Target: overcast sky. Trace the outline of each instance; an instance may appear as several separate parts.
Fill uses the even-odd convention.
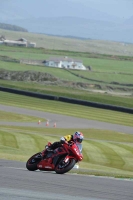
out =
[[[133,0],[0,0],[0,4],[1,6],[6,4],[11,5],[11,4],[15,6],[21,6],[23,10],[26,9],[28,10],[31,7],[35,12],[38,7],[38,9],[36,14],[37,16],[37,13],[40,18],[39,14],[44,16],[45,18],[45,12],[43,12],[43,8],[50,7],[56,12],[56,7],[52,8],[52,3],[56,4],[57,7],[65,10],[65,7],[66,3],[71,5],[71,3],[75,4],[75,9],[77,4],[78,8],[81,4],[81,8],[84,4],[86,7],[90,7],[109,14],[122,18],[131,18],[129,17],[133,16]],[[40,8],[40,14],[38,11]],[[76,12],[76,8],[75,10],[72,12]],[[68,12],[68,17],[69,15],[69,10]],[[64,8],[63,6],[64,3]]]
[[[133,14],[133,0],[69,0],[71,3],[72,1],[75,2],[80,3],[85,5],[99,10],[107,13],[110,14],[123,18],[124,16],[124,18],[128,18],[132,16]]]

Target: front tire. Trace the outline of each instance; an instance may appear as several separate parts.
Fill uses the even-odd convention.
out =
[[[26,168],[30,171],[34,171],[38,169],[37,166],[38,163],[40,162],[42,158],[41,153],[38,153],[34,155],[30,158],[29,159],[26,164]]]
[[[55,172],[58,174],[63,174],[71,170],[74,166],[76,162],[74,159],[69,159],[68,163],[64,163],[63,165],[63,160],[65,159],[60,160],[60,161],[57,165],[55,169]]]

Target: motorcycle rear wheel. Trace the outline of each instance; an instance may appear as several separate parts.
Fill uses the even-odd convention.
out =
[[[30,171],[34,171],[38,169],[37,166],[37,164],[41,161],[42,157],[41,158],[41,153],[40,152],[34,155],[30,158],[29,159],[26,164],[26,168]]]
[[[68,163],[64,163],[64,166],[63,164],[63,160],[65,159],[60,160],[60,162],[56,165],[55,172],[58,174],[63,174],[71,170],[74,166],[76,162],[75,159],[70,159]]]

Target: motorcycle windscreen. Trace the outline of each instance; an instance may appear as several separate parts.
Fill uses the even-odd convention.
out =
[[[80,143],[76,143],[77,146],[81,154],[82,150],[82,144]]]

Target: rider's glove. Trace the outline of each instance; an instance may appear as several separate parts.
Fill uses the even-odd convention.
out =
[[[62,145],[63,144],[67,142],[65,140],[61,140]]]
[[[64,137],[60,137],[62,138],[60,140],[63,145],[66,141]]]

